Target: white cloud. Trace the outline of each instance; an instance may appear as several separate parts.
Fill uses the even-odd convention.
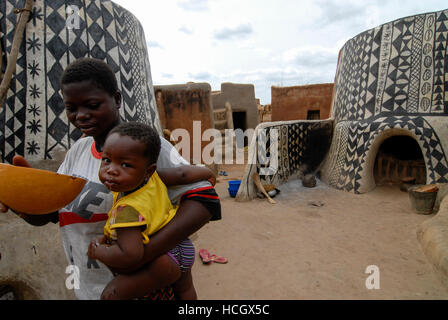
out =
[[[190,73],[187,75],[194,80],[199,81],[203,81],[210,80],[212,78],[212,74],[208,73],[210,72],[202,71],[204,72]]]
[[[317,83],[332,82],[335,76],[338,53],[347,40],[366,30],[396,19],[416,14],[446,9],[446,0],[405,1],[401,0],[311,0],[307,1],[287,0],[278,1],[272,0],[187,0],[165,1],[115,0],[113,1],[132,12],[142,24],[148,44],[152,76],[154,84],[179,84],[191,81],[206,81],[215,89],[219,89],[221,82],[254,83],[256,94],[263,104],[270,103],[271,86],[291,86]]]
[[[163,78],[169,79],[173,79],[174,77],[174,75],[169,73],[163,73],[161,74]]]
[[[151,48],[156,48],[163,49],[164,47],[157,41],[147,41],[147,46]]]
[[[332,65],[337,63],[338,53],[338,48],[329,48],[317,46],[303,46],[305,47],[293,48],[283,53],[283,58],[285,62],[299,66],[308,67],[322,67],[326,65]]]
[[[182,1],[178,1],[177,4],[178,6],[185,10],[192,11],[201,11],[208,10],[208,0],[180,0]]]
[[[254,32],[250,23],[245,23],[247,24],[241,24],[234,27],[225,27],[215,31],[214,34],[214,38],[220,40],[228,40],[238,38],[243,38],[252,33]]]
[[[192,35],[194,32],[193,28],[189,27],[185,25],[182,25],[178,30],[188,35]]]

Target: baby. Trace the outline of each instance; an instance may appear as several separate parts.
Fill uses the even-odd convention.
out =
[[[144,245],[150,241],[150,237],[166,225],[176,215],[177,207],[173,206],[169,198],[166,185],[178,185],[192,183],[203,180],[210,180],[214,186],[214,174],[207,167],[184,166],[156,171],[156,163],[160,150],[160,137],[151,126],[135,122],[121,123],[110,131],[105,141],[99,173],[99,179],[113,194],[113,205],[104,228],[104,233],[107,241],[93,240],[89,246],[88,254],[91,259],[97,259],[110,267],[127,268],[140,261],[144,253]],[[188,300],[197,299],[192,279],[191,270],[194,261],[195,251],[192,242],[187,238],[165,254],[131,274],[116,274],[114,278],[105,288],[102,294],[101,299],[126,299],[141,298],[151,291],[172,284],[178,299]]]

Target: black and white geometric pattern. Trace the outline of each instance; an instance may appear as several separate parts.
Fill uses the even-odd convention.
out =
[[[395,116],[393,117],[380,117],[373,120],[353,121],[345,121],[338,123],[333,141],[332,148],[341,148],[338,150],[330,150],[330,153],[336,152],[330,161],[337,162],[330,165],[328,182],[331,186],[358,194],[366,168],[366,161],[367,157],[371,151],[372,144],[378,136],[388,130],[395,129],[403,129],[414,135],[422,150],[428,173],[428,179],[427,183],[448,183],[448,164],[447,157],[441,142],[434,129],[423,117]]]
[[[287,181],[292,175],[298,171],[302,164],[307,164],[311,172],[321,163],[330,146],[333,127],[333,121],[328,120],[322,121],[291,121],[266,128],[266,140],[262,142],[265,143],[267,152],[258,153],[257,171],[260,175],[261,180],[265,183],[278,185]],[[270,160],[273,155],[272,145],[272,130],[278,131],[278,156],[277,158],[278,168],[274,175],[263,175],[259,169],[272,166]]]
[[[337,70],[333,114],[336,122],[347,120],[364,120],[375,117],[393,115],[407,115],[448,116],[447,69],[448,10],[437,12],[414,16],[394,21],[364,32],[350,40],[343,47]]]
[[[155,102],[146,43],[143,30],[138,20],[126,10],[111,1],[104,0],[34,0],[31,17],[27,25],[7,99],[0,112],[0,153],[3,162],[11,162],[13,156],[17,154],[23,155],[30,160],[51,159],[55,150],[67,150],[80,136],[80,132],[67,121],[60,91],[59,80],[64,68],[71,62],[80,57],[92,57],[104,60],[111,66],[117,77],[123,97],[122,106],[120,110],[123,119],[151,123],[161,134],[161,129]],[[18,17],[12,10],[24,7],[25,0],[0,0],[0,43],[3,52],[10,53],[14,32]],[[69,6],[76,6],[79,10],[79,28],[67,29],[66,21],[74,16]],[[7,61],[3,55],[3,71]]]
[[[325,165],[325,174],[330,185],[348,191],[358,193],[366,175],[366,160],[370,153],[370,146],[380,134],[392,129],[402,129],[414,136],[422,149],[427,170],[427,183],[448,183],[448,162],[443,145],[446,145],[448,122],[448,10],[399,19],[364,32],[350,40],[343,47],[338,65],[335,84],[335,94],[332,112],[336,123],[332,144]]]

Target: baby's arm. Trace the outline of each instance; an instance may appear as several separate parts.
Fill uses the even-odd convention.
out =
[[[138,263],[142,258],[144,253],[144,249],[142,241],[141,228],[139,227],[126,227],[122,228],[117,228],[117,241],[110,245],[103,243],[99,243],[98,240],[93,240],[90,244],[88,250],[88,255],[90,259],[97,259],[99,260],[108,266],[115,268],[128,268]]]
[[[163,183],[168,186],[177,185],[182,185],[189,184],[205,180],[208,180],[214,186],[216,182],[216,178],[212,171],[208,167],[190,166],[184,166],[176,167],[174,168],[158,169],[157,172]]]

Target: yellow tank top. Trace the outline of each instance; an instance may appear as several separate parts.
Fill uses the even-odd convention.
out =
[[[105,236],[113,240],[117,240],[116,228],[131,227],[142,226],[143,243],[148,244],[150,236],[165,226],[175,215],[178,207],[173,206],[168,196],[167,188],[155,171],[147,184],[132,193],[122,197],[117,200],[119,193],[113,191],[113,205],[108,214],[108,219],[104,228],[104,232]]]

